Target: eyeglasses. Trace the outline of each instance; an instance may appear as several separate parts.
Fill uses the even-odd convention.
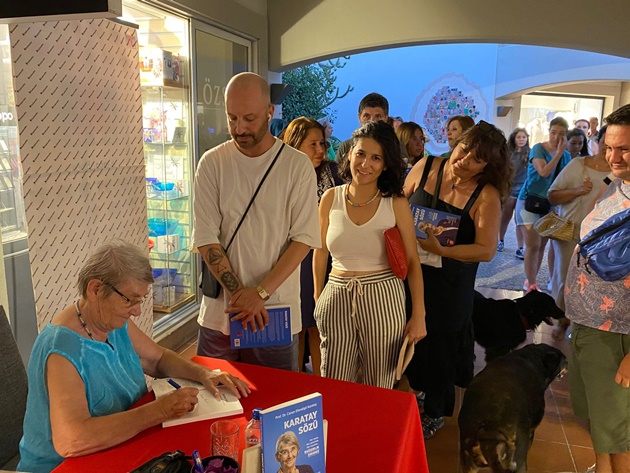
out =
[[[501,145],[506,144],[506,140],[504,135],[494,126],[483,120],[480,120],[476,126],[483,132],[488,135],[491,140],[497,144]]]
[[[134,300],[129,298],[120,292],[116,287],[111,284],[107,282],[103,283],[108,286],[110,288],[116,293],[124,299],[126,303],[126,307],[132,307],[143,304],[147,299],[148,295],[145,296],[140,299],[136,299]]]
[[[278,453],[281,457],[286,458],[291,454],[293,455],[297,455],[298,449],[298,448],[294,446],[289,449],[284,449],[279,451]]]

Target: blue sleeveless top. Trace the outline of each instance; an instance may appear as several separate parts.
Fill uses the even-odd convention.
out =
[[[68,328],[48,323],[37,338],[33,347],[28,367],[28,394],[23,436],[20,442],[21,459],[17,470],[36,473],[49,472],[65,460],[53,448],[50,418],[50,407],[46,379],[46,364],[48,356],[54,353],[65,357],[75,366],[85,385],[85,391],[90,415],[94,417],[107,415],[127,410],[147,392],[146,384],[140,361],[129,339],[127,323],[121,328],[108,333],[108,340],[111,345],[83,337]]]

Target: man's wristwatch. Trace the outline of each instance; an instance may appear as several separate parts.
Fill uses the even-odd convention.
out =
[[[270,298],[270,294],[260,285],[259,284],[256,288],[257,291],[259,295],[262,299],[266,301]]]

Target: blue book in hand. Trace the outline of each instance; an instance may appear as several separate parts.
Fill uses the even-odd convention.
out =
[[[314,393],[262,410],[260,414],[261,427],[262,473],[275,473],[279,471],[292,471],[294,467],[301,473],[325,473],[325,445],[322,406],[322,397],[320,393]]]
[[[428,236],[425,229],[431,228],[436,238],[442,246],[453,246],[455,243],[460,222],[461,216],[421,206],[414,204],[410,204],[417,238],[426,239]]]
[[[292,342],[291,323],[291,312],[289,307],[273,306],[275,307],[266,307],[269,317],[269,324],[262,330],[252,331],[250,325],[243,329],[242,320],[230,321],[230,334],[231,348],[235,349],[271,346],[279,346],[288,345]],[[229,314],[230,319],[237,314]]]

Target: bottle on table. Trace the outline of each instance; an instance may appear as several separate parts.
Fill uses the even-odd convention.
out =
[[[260,407],[252,410],[252,419],[248,423],[245,430],[246,446],[247,447],[258,445],[260,442],[261,433],[260,428]]]

